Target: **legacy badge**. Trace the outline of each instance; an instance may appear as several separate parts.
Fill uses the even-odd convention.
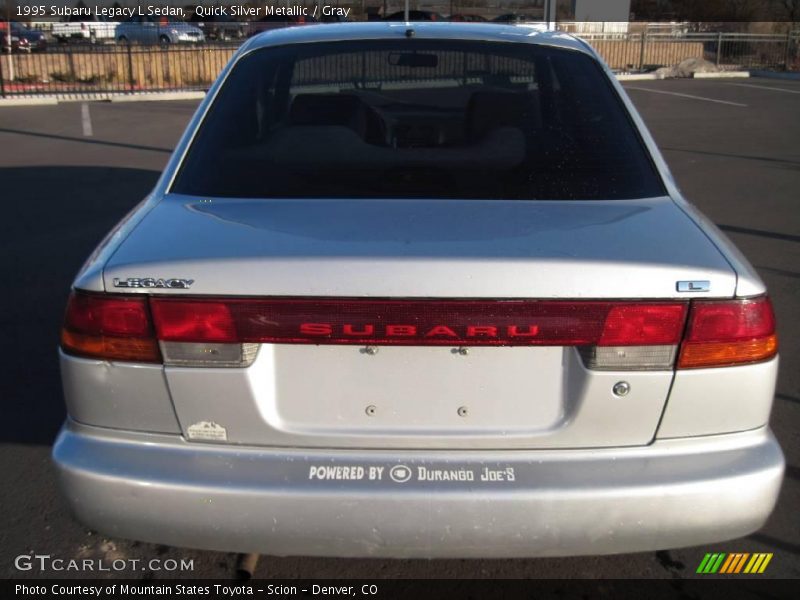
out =
[[[158,288],[181,289],[189,289],[194,282],[193,279],[172,278],[168,279],[160,278],[130,278],[124,279],[114,278],[113,283],[114,287],[121,288]]]

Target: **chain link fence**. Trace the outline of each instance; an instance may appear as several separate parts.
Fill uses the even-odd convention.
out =
[[[722,71],[754,69],[800,71],[800,30],[785,34],[716,33],[659,33],[645,32],[632,34],[624,33],[587,33],[579,35],[595,47],[613,70],[646,72],[661,67],[675,65],[688,58],[702,58],[714,64]]]
[[[194,45],[173,44],[152,46],[123,43],[95,44],[53,44],[40,52],[4,52],[0,59],[0,97],[10,97],[43,95],[97,97],[128,93],[203,90],[207,89],[238,47],[238,42],[215,42]],[[613,70],[646,72],[663,66],[675,65],[688,58],[704,58],[722,70],[761,69],[800,71],[800,30],[787,34],[693,33],[585,33],[580,35],[596,48]]]

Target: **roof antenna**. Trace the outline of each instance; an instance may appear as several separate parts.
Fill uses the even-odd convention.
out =
[[[405,0],[404,11],[404,18],[405,22],[408,22],[409,20],[410,6],[409,8],[410,0]],[[407,36],[410,37],[412,36]]]

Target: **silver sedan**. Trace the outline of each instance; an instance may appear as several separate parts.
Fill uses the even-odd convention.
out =
[[[60,358],[68,417],[53,452],[64,494],[82,523],[107,534],[179,546],[284,555],[419,557],[518,557],[634,552],[709,543],[743,536],[761,527],[775,505],[784,470],[784,457],[768,426],[778,364],[775,320],[765,286],[732,243],[681,195],[650,135],[621,87],[590,46],[574,38],[527,25],[387,22],[277,29],[244,43],[202,103],[153,192],[107,236],[75,279],[62,331]]]

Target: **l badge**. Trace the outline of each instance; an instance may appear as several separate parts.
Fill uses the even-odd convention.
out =
[[[678,292],[710,292],[710,281],[704,280],[698,281],[677,281],[676,287]]]

